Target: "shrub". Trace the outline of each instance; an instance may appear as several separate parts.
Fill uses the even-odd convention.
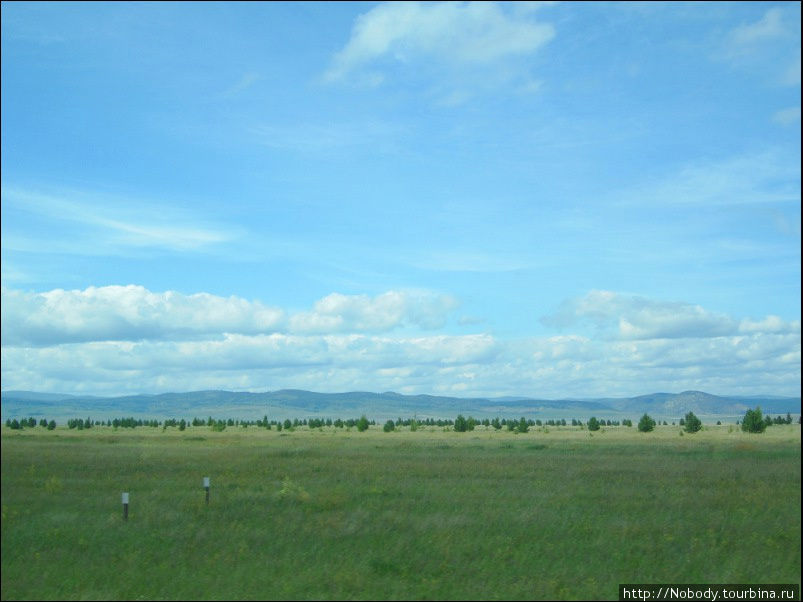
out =
[[[645,413],[640,420],[638,424],[638,430],[641,432],[649,432],[654,430],[656,423],[649,415]]]
[[[527,433],[529,429],[529,426],[526,419],[522,416],[519,422],[517,429],[519,433]]]
[[[387,420],[387,421],[383,427],[383,431],[386,432],[390,432],[394,430],[395,430],[395,425],[393,420]]]
[[[357,431],[362,432],[368,429],[369,425],[368,418],[364,415],[362,415],[358,421],[356,423]]]
[[[759,406],[754,410],[748,409],[741,424],[742,430],[745,432],[756,433],[760,433],[764,432],[766,425]]]
[[[591,431],[595,431],[599,430],[600,426],[600,424],[597,418],[592,416],[589,420],[588,423],[588,430]]]
[[[700,419],[692,412],[688,412],[685,417],[685,431],[688,433],[693,433],[697,432],[701,429],[702,425]]]

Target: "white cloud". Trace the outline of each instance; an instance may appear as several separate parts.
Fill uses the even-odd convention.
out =
[[[4,347],[2,351],[3,388],[105,394],[201,390],[205,389],[274,390],[282,388],[300,388],[327,392],[362,390],[454,394],[465,396],[520,394],[545,397],[638,395],[647,392],[695,389],[724,394],[794,394],[800,387],[800,334],[755,333],[711,338],[663,339],[625,341],[594,340],[580,336],[540,337],[505,343],[487,335],[412,337],[395,338],[361,335],[228,335],[219,340],[183,341],[95,342],[38,347]]]
[[[409,327],[431,330],[443,326],[449,314],[457,305],[455,298],[423,291],[392,291],[373,297],[363,295],[351,296],[334,293],[316,302],[311,311],[287,315],[284,310],[234,296],[221,297],[205,293],[187,295],[173,291],[153,293],[141,286],[119,286],[91,287],[84,290],[54,290],[42,293],[29,293],[2,287],[2,340],[4,345],[49,345],[63,343],[102,341],[175,340],[222,336],[227,333],[262,334],[286,332],[328,334],[337,333],[386,332],[396,328]]]
[[[798,158],[773,150],[763,152],[689,164],[664,178],[623,191],[616,196],[616,203],[631,206],[724,205],[733,205],[763,203],[792,202],[800,200],[800,170]]]
[[[2,288],[2,339],[4,345],[46,345],[62,343],[117,340],[170,339],[221,334],[225,332],[262,332],[274,330],[283,324],[284,316],[281,310],[235,297],[224,298],[204,293],[185,295],[171,291],[156,294],[140,286],[119,286],[90,287],[82,291],[57,289],[42,293],[30,293]]]
[[[225,98],[233,98],[239,96],[240,94],[248,89],[261,79],[261,76],[255,72],[247,72],[234,84],[224,91],[223,96]]]
[[[545,322],[571,328],[586,322],[596,325],[603,336],[564,334],[502,341],[487,333],[452,335],[389,331],[400,328],[440,328],[456,303],[450,297],[429,292],[392,291],[375,296],[332,294],[318,301],[310,311],[295,314],[237,297],[220,297],[207,294],[155,293],[138,286],[33,293],[2,289],[2,388],[94,394],[114,394],[212,389],[255,390],[299,388],[323,391],[370,390],[486,396],[511,394],[544,397],[635,395],[659,390],[672,391],[695,389],[724,394],[794,394],[800,388],[800,321],[788,322],[777,316],[738,320],[688,303],[659,301],[607,291],[594,291],[568,302]]]
[[[111,248],[157,248],[178,251],[198,250],[231,240],[235,235],[218,226],[209,226],[184,212],[173,208],[174,203],[150,203],[78,191],[63,191],[53,194],[47,194],[4,185],[2,189],[3,203],[22,211],[35,214],[57,224],[50,227],[50,236],[39,239],[9,238],[4,236],[4,247],[35,252],[40,249],[93,255],[100,249],[105,253]],[[71,223],[83,229],[77,232],[65,224]]]
[[[450,297],[428,293],[416,293],[396,291],[390,291],[372,298],[365,295],[350,296],[334,293],[316,302],[312,311],[295,314],[290,320],[290,329],[295,332],[383,332],[402,326],[415,326],[426,329],[435,329],[443,326],[450,311],[456,307],[456,300]]]
[[[720,48],[714,57],[728,62],[735,67],[754,71],[763,76],[769,75],[772,82],[785,86],[800,86],[800,3],[788,3],[770,8],[757,21],[741,25],[733,29],[726,35]]]
[[[336,54],[324,80],[331,82],[342,80],[383,60],[390,60],[396,64],[427,63],[437,62],[442,65],[454,67],[489,66],[509,58],[532,54],[552,39],[556,33],[551,25],[534,22],[531,16],[532,11],[508,11],[501,4],[485,2],[454,2],[432,3],[408,2],[387,2],[379,5],[358,17],[346,46]],[[375,72],[370,74],[374,83],[379,83],[383,77]]]
[[[761,320],[756,321],[749,319],[743,319],[739,325],[739,332],[744,333],[754,333],[793,334],[795,333],[800,334],[800,330],[801,324],[799,320],[795,320],[788,322],[784,321],[779,316],[770,315]]]
[[[794,107],[790,107],[777,111],[773,116],[773,121],[783,125],[790,125],[799,124],[801,120],[801,106],[796,106]]]
[[[783,11],[777,7],[768,9],[761,19],[754,23],[740,26],[731,31],[730,38],[731,44],[737,49],[745,49],[753,45],[777,38],[783,36],[786,30],[783,19]]]
[[[706,338],[729,336],[735,336],[741,333],[799,333],[800,327],[799,321],[786,322],[776,316],[770,316],[758,321],[747,319],[739,321],[729,316],[709,311],[700,306],[682,302],[659,301],[637,296],[625,295],[609,291],[594,290],[582,297],[565,301],[557,312],[541,319],[544,324],[552,327],[565,328],[584,323],[590,323],[611,338],[622,340],[633,340]]]

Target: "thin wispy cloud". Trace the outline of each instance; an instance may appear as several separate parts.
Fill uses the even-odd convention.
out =
[[[773,121],[785,126],[789,126],[800,123],[801,119],[801,108],[799,105],[794,107],[790,107],[777,111],[773,116]]]
[[[555,37],[555,29],[551,24],[538,22],[533,16],[534,10],[524,11],[495,3],[473,2],[422,3],[418,2],[391,2],[381,4],[358,17],[353,27],[349,41],[334,57],[323,79],[330,83],[352,79],[376,85],[380,84],[387,76],[388,66],[395,68],[456,70],[493,67],[497,68],[509,59],[532,55]]]
[[[785,3],[784,5],[768,8],[760,18],[755,21],[742,24],[730,30],[725,37],[721,47],[715,54],[715,58],[726,61],[739,68],[754,70],[758,73],[769,74],[771,79],[780,85],[791,86],[800,85],[800,18],[800,3]]]
[[[64,223],[61,233],[66,242],[61,248],[80,253],[82,248],[87,248],[88,254],[95,254],[94,245],[102,244],[120,247],[143,248],[157,248],[175,251],[185,251],[198,250],[230,240],[234,237],[234,233],[221,228],[208,226],[198,222],[182,210],[176,209],[168,202],[159,205],[93,193],[70,191],[53,194],[37,192],[5,185],[2,190],[3,202],[18,211],[34,214],[49,221]],[[73,238],[73,229],[69,223],[95,232],[98,236],[91,241],[79,242]],[[33,240],[25,250],[34,251],[39,241]],[[45,242],[45,248],[54,244],[51,240]]]
[[[763,16],[758,21],[737,27],[730,32],[729,39],[733,52],[748,52],[754,45],[759,44],[785,36],[787,31],[787,27],[784,21],[784,11],[778,6],[767,10]]]
[[[260,74],[256,72],[247,72],[234,84],[223,92],[223,97],[228,98],[235,98],[250,88],[260,80],[261,78]]]
[[[625,205],[656,206],[668,207],[675,206],[735,206],[749,204],[785,203],[800,202],[800,184],[799,157],[789,156],[774,150],[759,153],[733,156],[717,160],[705,160],[684,166],[678,171],[664,178],[615,194],[615,203]]]

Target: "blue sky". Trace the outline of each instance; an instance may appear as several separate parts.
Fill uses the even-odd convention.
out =
[[[462,395],[607,396],[701,389],[715,394],[800,394],[800,55],[800,3],[707,3],[31,3],[2,3],[2,388],[76,393],[114,394],[208,389],[263,390],[302,388],[320,391],[371,390]]]

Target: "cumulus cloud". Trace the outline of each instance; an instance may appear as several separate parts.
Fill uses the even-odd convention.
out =
[[[253,335],[231,334],[217,340],[185,341],[107,341],[58,345],[47,347],[3,347],[3,382],[8,388],[31,388],[29,378],[35,373],[37,390],[49,383],[52,390],[78,390],[89,385],[100,391],[194,390],[212,387],[229,388],[246,383],[245,387],[263,388],[282,386],[330,390],[338,384],[347,389],[363,384],[385,390],[403,384],[396,377],[422,375],[434,378],[443,370],[458,366],[487,365],[495,355],[497,344],[493,337],[481,335],[392,338],[362,335],[318,335],[306,336],[285,334]],[[194,383],[188,388],[181,389],[181,383]]]
[[[232,296],[225,298],[203,293],[187,295],[171,291],[154,293],[141,286],[119,286],[91,287],[84,290],[67,290],[57,289],[41,293],[31,293],[2,288],[2,339],[4,345],[47,345],[60,343],[117,340],[171,339],[228,332],[263,332],[275,329],[282,324],[284,317],[282,310]]]
[[[337,53],[325,75],[325,80],[331,82],[341,80],[378,62],[388,59],[399,64],[427,61],[452,66],[488,66],[509,58],[532,54],[552,39],[556,33],[551,25],[537,22],[532,18],[533,10],[508,10],[501,4],[482,2],[446,2],[442,3],[388,2],[379,5],[358,17],[353,27],[350,39],[342,50]],[[383,79],[379,71],[368,74],[370,83],[378,83]]]
[[[740,333],[751,332],[792,333],[800,331],[799,321],[785,322],[776,316],[769,316],[759,321],[746,320],[739,321],[729,316],[707,310],[698,305],[682,302],[661,301],[607,291],[594,290],[582,297],[565,301],[555,313],[542,318],[542,323],[550,327],[564,328],[588,322],[615,339],[634,340],[692,338],[705,338],[736,335]]]
[[[634,395],[658,390],[673,391],[696,389],[728,394],[795,394],[800,385],[800,334],[755,333],[713,338],[661,339],[623,341],[592,339],[575,335],[529,338],[517,341],[500,341],[489,335],[403,337],[345,334],[332,335],[232,334],[218,340],[186,341],[110,341],[68,344],[45,347],[2,347],[2,381],[6,388],[109,394],[213,389],[266,390],[301,388],[322,391],[368,390],[452,394],[468,396],[518,394],[546,397]]]
[[[370,332],[384,332],[400,326],[415,326],[426,329],[435,329],[443,326],[449,313],[457,304],[455,298],[429,293],[414,293],[395,291],[390,291],[375,297],[363,295],[350,296],[334,293],[318,301],[312,311],[296,314],[290,318],[290,329],[296,332],[338,332],[347,331]]]
[[[726,394],[795,394],[800,385],[800,323],[775,316],[738,320],[688,303],[660,301],[608,291],[594,291],[566,303],[544,323],[575,330],[566,334],[503,340],[486,333],[460,334],[430,333],[426,330],[442,326],[456,302],[449,297],[429,292],[392,291],[375,296],[332,294],[316,302],[311,310],[295,314],[254,301],[206,294],[155,293],[137,285],[35,293],[2,289],[2,380],[4,388],[91,394],[147,393],[209,389],[254,390],[301,388],[322,391],[372,390],[469,396],[518,395],[545,397],[634,395],[658,390],[675,391],[697,389]],[[600,330],[595,336],[576,333],[585,322]]]
[[[441,327],[458,303],[452,297],[426,292],[391,291],[374,297],[362,295],[351,296],[334,293],[318,301],[311,311],[290,315],[282,309],[234,296],[222,297],[204,293],[187,295],[174,291],[152,292],[141,286],[119,286],[91,287],[84,290],[54,290],[41,293],[25,292],[2,287],[2,345],[50,345],[64,343],[99,341],[177,340],[204,337],[221,337],[225,334],[267,334],[280,332],[316,333],[383,332],[402,327],[429,329]]]

